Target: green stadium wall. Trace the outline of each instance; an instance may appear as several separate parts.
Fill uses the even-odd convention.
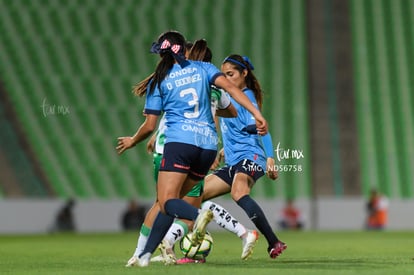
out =
[[[305,158],[298,163],[293,160],[283,160],[283,164],[300,164],[302,171],[296,173],[282,172],[278,181],[274,182],[264,180],[254,188],[255,195],[260,197],[295,196],[307,197],[310,191],[307,134],[307,117],[304,8],[304,1],[258,1],[253,4],[249,1],[115,1],[9,1],[1,0],[0,5],[0,30],[2,34],[0,44],[0,70],[2,78],[25,134],[58,197],[102,198],[153,197],[155,192],[151,156],[146,153],[144,142],[120,157],[115,152],[116,136],[132,135],[143,120],[141,113],[144,101],[131,95],[131,87],[153,71],[159,57],[149,54],[149,47],[161,32],[171,29],[178,29],[190,40],[206,38],[214,54],[213,62],[219,66],[226,54],[237,53],[249,56],[255,65],[255,72],[265,91],[264,113],[268,118],[275,147],[279,142],[284,149],[297,149],[303,151]]]
[[[414,2],[403,0],[366,0],[362,1],[354,0],[350,2],[352,9],[353,57],[355,76],[356,105],[359,140],[360,144],[361,176],[364,193],[368,194],[371,188],[377,188],[390,197],[403,198],[413,198],[414,176],[413,178],[414,164],[414,70],[413,65],[414,61]]]
[[[300,167],[301,171],[281,171],[278,181],[260,180],[253,190],[254,196],[264,198],[311,197],[311,154],[309,142],[309,119],[306,14],[308,2],[301,0],[218,1],[187,0],[173,1],[150,0],[54,1],[0,0],[0,75],[25,136],[57,197],[101,198],[105,199],[134,197],[153,198],[155,193],[151,155],[146,154],[144,142],[120,157],[115,153],[116,137],[133,134],[142,121],[143,99],[132,96],[131,87],[152,72],[158,60],[158,56],[149,54],[149,47],[158,34],[169,29],[179,30],[190,40],[206,38],[213,52],[213,63],[219,66],[225,55],[236,53],[249,56],[255,66],[255,73],[262,85],[265,97],[263,112],[268,119],[274,145],[291,151],[296,150],[303,152],[303,158],[297,159],[292,157],[276,162],[288,169]],[[367,194],[371,187],[378,187],[391,197],[413,198],[413,180],[412,172],[414,168],[413,91],[414,31],[413,25],[414,2],[401,0],[352,0],[351,4],[352,46],[359,148],[363,194]]]

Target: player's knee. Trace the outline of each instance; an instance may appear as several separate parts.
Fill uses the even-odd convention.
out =
[[[166,206],[168,202],[171,198],[165,197],[167,198],[159,198],[159,202],[158,200],[160,211],[161,213],[166,214],[167,212],[166,208],[169,208]]]
[[[250,194],[242,191],[239,191],[235,190],[234,192],[232,189],[231,195],[232,199],[236,202],[240,200],[240,199],[246,195]]]

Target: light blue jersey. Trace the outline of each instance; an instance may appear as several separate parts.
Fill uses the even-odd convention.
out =
[[[224,90],[216,88],[215,86],[211,87],[211,111],[214,118],[217,109],[226,109],[231,104],[230,99],[230,98],[226,93]],[[155,153],[159,154],[163,154],[165,141],[165,136],[166,124],[165,113],[164,113],[159,123],[158,129],[156,133],[155,146]]]
[[[183,68],[178,64],[174,64],[167,76],[161,83],[160,87],[157,85],[152,93],[147,92],[144,113],[159,115],[165,111],[166,126],[165,131],[165,143],[173,142],[177,142],[189,144],[197,146],[203,149],[217,150],[218,139],[211,110],[211,94],[210,85],[214,83],[215,79],[222,74],[215,66],[210,63],[189,60],[188,65]]]
[[[252,134],[247,131],[247,126],[251,125],[255,125],[256,121],[250,112],[245,108],[239,104],[231,97],[231,101],[237,111],[238,116],[234,118],[220,118],[220,122],[222,135],[224,152],[225,156],[225,161],[227,165],[232,166],[244,159],[248,159],[253,161],[262,167],[264,172],[266,168],[266,159],[264,150],[258,134]],[[258,108],[257,103],[252,90],[246,88],[242,91],[250,100],[255,107]]]

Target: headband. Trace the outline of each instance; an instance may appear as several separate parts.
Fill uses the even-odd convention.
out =
[[[247,56],[243,56],[243,60],[247,63],[248,63],[248,64],[250,68],[250,70],[254,70],[254,67],[250,60]]]
[[[247,69],[254,70],[254,67],[250,60],[247,56],[242,56],[243,60],[248,64],[248,67],[243,63],[239,61],[232,58],[228,57],[225,58],[222,63],[224,63],[228,61],[236,64],[240,66],[244,69]]]
[[[186,57],[185,59],[184,51],[182,46],[178,44],[171,44],[169,40],[166,39],[159,43],[154,41],[149,52],[159,54],[167,53],[171,54],[178,63],[183,67],[183,66],[186,62]]]

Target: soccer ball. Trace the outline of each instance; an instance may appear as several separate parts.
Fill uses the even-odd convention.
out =
[[[193,233],[194,232],[191,232],[186,235],[182,239],[180,242],[180,248],[185,257],[189,258],[198,259],[202,259],[207,257],[211,251],[212,249],[213,243],[213,239],[211,235],[210,235],[207,231],[203,240],[200,245],[193,246],[191,242],[191,237]]]

